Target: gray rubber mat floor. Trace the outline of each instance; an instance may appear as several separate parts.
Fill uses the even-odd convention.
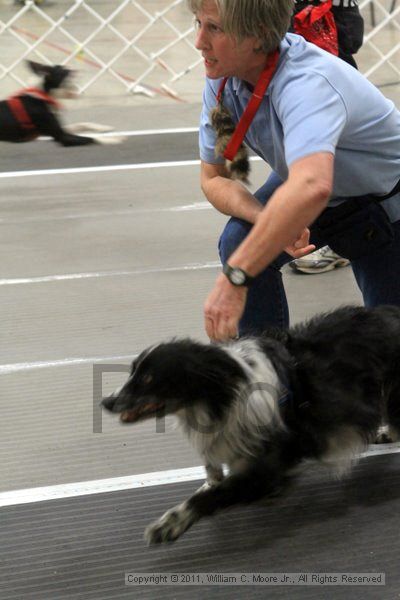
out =
[[[177,544],[148,549],[143,540],[144,526],[196,489],[200,482],[171,483],[165,485],[19,504],[25,489],[73,485],[197,467],[200,459],[182,436],[168,427],[164,435],[155,435],[153,422],[128,430],[104,414],[102,435],[94,430],[93,364],[129,364],[129,358],[150,344],[177,335],[205,339],[202,318],[202,303],[213,284],[219,266],[216,242],[226,219],[206,205],[199,186],[198,164],[158,167],[157,162],[197,160],[196,133],[163,135],[130,136],[122,146],[64,149],[43,141],[23,145],[1,144],[0,203],[0,313],[2,324],[0,351],[0,495],[12,493],[16,503],[0,509],[0,600],[67,600],[137,598],[316,598],[348,599],[399,598],[398,547],[400,496],[399,453],[363,459],[352,477],[338,483],[316,468],[304,475],[292,493],[268,506],[238,507],[197,524]],[[263,573],[386,573],[386,586],[278,586],[126,587],[123,579],[126,572]],[[343,303],[361,303],[350,267],[315,277],[300,276],[287,269],[283,272],[293,323]],[[113,124],[115,128],[141,130],[145,127],[194,127],[198,118],[198,107],[181,107],[177,110],[123,109],[114,112],[83,111],[70,121],[91,120]],[[269,170],[260,162],[253,162],[252,177],[254,188],[265,180]],[[103,393],[110,393],[126,375],[112,372],[104,378]],[[67,174],[51,169],[93,166],[99,169]],[[117,167],[113,172],[102,169],[103,164]],[[117,169],[136,163],[139,169]]]
[[[340,482],[330,479],[325,471],[315,467],[303,475],[288,495],[269,504],[234,508],[197,524],[175,543],[157,547],[147,547],[142,539],[144,527],[168,508],[181,501],[198,487],[198,482],[164,486],[11,507],[2,510],[0,533],[2,551],[0,597],[4,600],[37,600],[147,598],[245,598],[336,599],[399,599],[400,579],[398,560],[400,481],[400,454],[364,458],[350,476]],[[386,584],[382,586],[244,586],[125,586],[125,573],[384,573]]]
[[[171,134],[148,135],[129,137],[120,145],[111,146],[91,145],[89,153],[87,145],[71,149],[66,149],[52,141],[41,142],[24,146],[24,163],[20,164],[21,150],[19,144],[10,145],[7,154],[1,159],[1,170],[5,172],[10,171],[15,171],[17,165],[20,172],[35,169],[78,168],[84,166],[100,166],[112,164],[133,164],[154,163],[172,160],[178,161],[183,160],[193,160],[198,159],[198,132],[183,132],[181,133]],[[42,153],[38,151],[38,144],[48,145],[50,151]]]

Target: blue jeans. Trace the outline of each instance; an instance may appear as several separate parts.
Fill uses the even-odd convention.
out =
[[[282,253],[262,272],[258,275],[249,289],[245,310],[239,325],[239,335],[257,335],[270,326],[284,328],[289,325],[289,313],[286,295],[282,279],[281,267],[293,258],[287,254]],[[382,304],[400,305],[400,220],[393,224],[395,238],[390,247],[378,249],[372,254],[350,261],[359,288],[362,294],[365,306],[371,307]],[[232,217],[228,222],[223,231],[219,241],[219,251],[221,262],[224,263],[245,238],[251,229],[252,225],[245,221]],[[281,184],[281,179],[273,172],[266,182],[254,195],[264,206],[272,194]],[[327,240],[311,227],[311,242],[318,248],[328,244]]]

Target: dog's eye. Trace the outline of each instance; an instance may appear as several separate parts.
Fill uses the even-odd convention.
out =
[[[150,374],[146,374],[143,378],[143,383],[146,385],[148,385],[152,383],[153,381],[153,376]]]

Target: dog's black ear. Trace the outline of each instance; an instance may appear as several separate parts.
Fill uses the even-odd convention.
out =
[[[26,62],[31,70],[37,75],[44,76],[50,73],[52,68],[52,67],[35,62],[36,61],[27,60]]]

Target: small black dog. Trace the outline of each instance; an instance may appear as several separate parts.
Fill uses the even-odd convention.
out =
[[[258,338],[246,338],[218,345],[204,344],[188,339],[178,340],[148,348],[134,361],[129,379],[119,392],[103,400],[104,408],[119,414],[124,424],[166,414],[176,414],[185,431],[204,459],[208,481],[189,499],[170,510],[146,529],[145,537],[149,544],[175,540],[199,519],[237,503],[253,501],[278,494],[295,475],[302,462],[313,459],[333,468],[337,474],[345,473],[366,445],[374,440],[381,422],[388,423],[392,437],[398,437],[400,429],[400,309],[389,305],[376,308],[344,307],[284,331],[272,330]],[[228,465],[229,475],[224,477],[222,464]]]
[[[76,135],[78,131],[84,131],[100,133],[111,130],[111,127],[90,123],[77,124],[66,127],[61,125],[58,114],[61,107],[56,98],[70,98],[76,96],[75,87],[72,82],[73,71],[61,65],[50,66],[31,61],[26,61],[30,68],[40,79],[39,85],[24,89],[5,100],[0,101],[0,141],[13,142],[25,142],[34,140],[40,136],[48,136],[64,146],[77,146],[97,143],[106,144],[120,143],[124,138],[118,136],[98,138]]]

